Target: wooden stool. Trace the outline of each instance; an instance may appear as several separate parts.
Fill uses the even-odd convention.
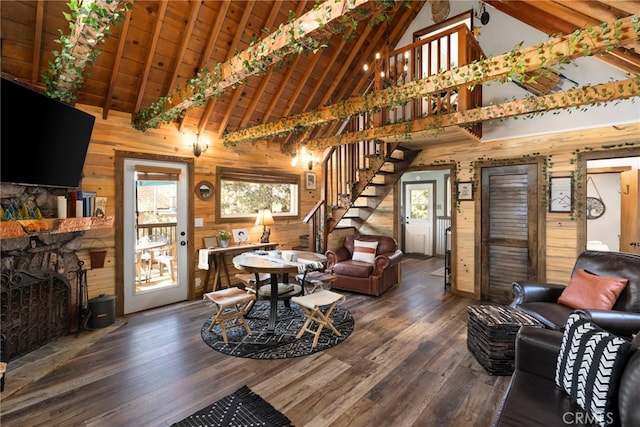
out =
[[[321,290],[310,294],[291,298],[291,300],[299,305],[303,309],[306,321],[295,338],[300,339],[306,331],[314,335],[312,348],[316,347],[321,333],[324,326],[328,327],[338,336],[342,335],[334,326],[330,316],[338,301],[345,301],[345,296],[328,290]],[[317,323],[317,329],[314,331],[311,327],[312,322]],[[320,306],[328,306],[325,312],[321,312]]]
[[[255,295],[242,290],[236,287],[224,289],[204,294],[203,298],[207,298],[216,306],[217,312],[212,318],[212,322],[208,330],[211,331],[216,324],[220,324],[224,342],[228,344],[227,330],[236,327],[243,326],[250,336],[252,332],[244,317],[246,307],[253,304],[256,299]],[[229,321],[234,321],[230,326],[225,325]]]

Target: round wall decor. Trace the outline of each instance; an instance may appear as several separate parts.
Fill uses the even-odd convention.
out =
[[[596,219],[600,217],[604,214],[605,210],[605,206],[601,198],[593,197],[587,197],[586,206],[587,219]]]

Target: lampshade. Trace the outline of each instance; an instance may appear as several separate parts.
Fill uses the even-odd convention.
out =
[[[272,214],[270,210],[271,209],[260,209],[258,212],[256,220],[255,225],[270,225],[274,224],[274,222]]]

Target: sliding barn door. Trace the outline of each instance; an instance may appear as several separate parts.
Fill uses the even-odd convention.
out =
[[[532,281],[538,279],[538,227],[539,203],[543,189],[538,188],[538,166],[534,164],[483,168],[482,175],[481,237],[482,241],[481,258],[481,286],[482,300],[505,304],[512,300],[512,281]]]

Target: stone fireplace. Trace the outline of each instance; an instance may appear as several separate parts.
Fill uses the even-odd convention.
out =
[[[1,270],[0,329],[5,341],[3,358],[10,360],[30,352],[55,339],[68,334],[78,327],[78,286],[77,282],[78,258],[75,252],[80,249],[82,231],[56,234],[42,233],[25,237],[5,239],[1,241]]]

